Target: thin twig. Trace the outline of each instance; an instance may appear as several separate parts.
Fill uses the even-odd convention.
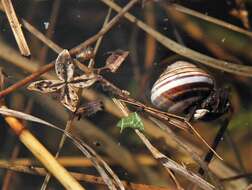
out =
[[[224,138],[228,144],[231,149],[232,149],[236,159],[238,163],[240,169],[242,173],[247,173],[241,156],[239,147],[237,146],[232,137],[229,130],[227,129],[224,135]]]
[[[62,166],[67,167],[72,167],[70,168],[77,167],[83,167],[87,168],[89,167],[93,167],[92,163],[88,158],[81,156],[59,156],[57,160]],[[138,153],[140,154],[134,154],[135,159],[142,165],[146,166],[151,167],[155,166],[157,163],[150,155],[146,154]],[[13,161],[11,162],[14,164],[18,164],[26,166],[32,165],[37,166],[41,165],[40,164],[36,159],[28,158],[24,158],[17,158]],[[118,166],[118,163],[114,161],[114,159],[107,156],[103,156],[104,159],[109,165]],[[0,159],[0,162],[5,160]]]
[[[137,129],[134,129],[135,132],[146,146],[150,151],[156,160],[157,159],[159,161],[156,156],[158,154],[158,150],[152,151],[155,149],[150,143],[146,137]],[[125,117],[129,116],[129,111],[127,107],[121,102],[118,99],[114,98],[113,99],[114,103],[118,106],[124,115]],[[175,184],[178,190],[182,190],[183,189],[178,181],[170,169],[170,168],[165,167],[171,178]]]
[[[98,50],[103,38],[103,36],[100,36],[97,41],[95,46],[93,54],[94,54],[94,56],[97,54]],[[104,27],[108,24],[112,10],[113,9],[109,8],[108,12],[104,21],[103,26]],[[93,59],[92,59],[89,61],[88,68],[93,68],[95,63]]]
[[[81,44],[74,48],[69,51],[72,56],[76,55],[77,54],[84,48],[92,44],[98,39],[112,28],[128,10],[136,3],[141,0],[132,0],[125,6],[126,7],[119,12],[106,26],[102,28],[102,30],[95,35],[91,37]],[[0,92],[0,99],[7,95],[13,91],[31,82],[43,74],[54,68],[54,61],[42,67],[37,71],[25,78],[18,82],[17,82],[11,86]],[[59,47],[51,47],[52,44],[48,43],[48,38],[44,37],[39,38],[39,39],[43,41],[46,45],[50,45],[49,47],[53,48],[52,49],[57,51],[57,53],[61,52],[61,48]]]
[[[137,164],[137,162],[134,158],[125,148],[121,146],[119,147],[114,141],[112,137],[107,135],[101,130],[90,122],[85,119],[81,119],[79,122],[75,123],[76,127],[78,128],[78,132],[87,139],[90,139],[90,137],[93,137],[104,143],[103,150],[105,152],[109,155],[113,157],[116,162],[121,164],[125,168],[132,173],[138,176],[142,168]],[[1,51],[0,52],[0,56],[2,57],[2,53],[6,53],[10,55],[3,58],[11,62],[18,65],[17,66],[29,72],[34,72],[38,68],[38,64],[33,61],[28,60],[31,64],[28,68],[26,59],[14,50],[0,42]],[[42,105],[42,107],[47,107],[49,111],[52,110],[57,110],[56,112],[52,111],[51,114],[63,121],[68,117],[67,113],[61,106],[51,99],[46,96],[42,96],[32,93],[25,93],[31,98],[37,98],[37,103]],[[94,91],[90,89],[86,89],[82,96],[89,101],[93,101],[98,99],[102,100],[108,112],[111,112],[120,116],[120,113],[110,99],[101,94],[99,94]],[[55,79],[55,77],[52,73],[48,73],[42,76],[42,77],[46,79]],[[119,157],[114,157],[115,153],[118,153],[126,159],[123,160]],[[48,99],[45,101],[43,100]],[[112,110],[109,109],[112,108]],[[85,128],[82,127],[85,126]]]
[[[2,190],[7,190],[11,189],[11,178],[13,178],[15,174],[14,172],[13,174],[13,171],[8,170],[5,175],[3,179]],[[20,151],[20,147],[19,144],[20,143],[16,144],[12,152],[11,158],[10,160],[12,161],[16,159]]]
[[[47,150],[23,125],[15,118],[10,116],[5,116],[6,121],[10,127],[19,138],[22,143],[28,148],[41,163],[53,174],[66,189],[77,190],[84,190],[84,187],[83,187],[68,173],[66,169],[61,166]]]
[[[166,125],[156,119],[152,117],[149,118],[159,127],[163,130],[165,130],[169,135],[172,139],[173,140],[178,144],[178,149],[181,149],[183,153],[184,152],[191,156],[195,162],[196,162],[201,166],[199,167],[203,168],[206,174],[217,187],[222,187],[222,185],[220,183],[208,168],[206,163],[202,160],[200,156],[185,143]]]
[[[174,8],[180,12],[181,12],[185,14],[193,16],[201,19],[215,24],[223,27],[233,31],[241,33],[250,37],[252,37],[252,32],[249,31],[239,27],[226,22],[215,18],[205,14],[203,14],[197,11],[195,11],[191,9],[185,7],[178,4],[170,4],[171,7]]]
[[[172,125],[184,130],[191,132],[203,142],[212,152],[215,156],[221,160],[223,160],[216,152],[215,150],[211,148],[211,147],[197,131],[186,119],[180,116],[166,112],[154,109],[154,108],[146,106],[140,102],[131,98],[123,96],[120,97],[125,98],[120,101],[126,102],[132,105],[134,105],[140,108],[150,114],[161,119],[165,120],[171,124]]]
[[[93,43],[102,36],[110,30],[120,19],[125,14],[138,2],[141,0],[131,0],[124,8],[120,10],[118,14],[112,19],[111,19],[109,23],[101,29],[98,33],[81,44],[74,48],[70,50],[70,54],[73,55],[77,55],[79,53],[89,45]]]
[[[57,151],[54,157],[56,158],[54,159],[57,159],[63,146],[65,141],[67,137],[65,134],[63,134],[60,140],[60,143],[59,143]],[[66,126],[64,130],[67,132],[69,132],[71,128],[73,121],[75,117],[75,116],[73,113],[69,113],[69,118],[67,122]],[[48,172],[46,176],[44,179],[42,186],[41,185],[41,190],[45,190],[50,180],[51,176],[50,172],[49,174]]]
[[[153,146],[150,142],[144,135],[144,134],[137,129],[134,129],[135,132],[145,145],[152,154],[154,158],[158,160],[167,170],[171,170],[170,169],[184,176],[189,180],[204,189],[214,189],[214,187],[203,179],[191,172],[190,172],[185,168],[174,161],[170,159],[163,154]],[[125,116],[128,116],[128,112],[127,107],[126,107],[118,100],[114,98],[112,99],[121,110]],[[178,185],[177,179],[176,181],[176,185]],[[180,185],[179,184],[178,188],[181,189]],[[171,177],[174,179],[174,176]]]
[[[75,118],[75,114],[70,114],[65,129],[66,132],[69,132],[71,128],[74,118]],[[55,156],[56,159],[58,157],[66,139],[66,135],[64,134],[63,134]],[[41,188],[41,190],[45,190],[50,179],[51,175],[48,173],[45,178]],[[102,36],[101,36],[96,43],[95,50],[96,53],[97,51],[102,39]],[[108,168],[111,172],[115,179],[118,179],[119,185],[120,187],[120,181],[117,177],[108,166],[107,170]],[[53,47],[57,47],[57,45],[50,40],[49,41],[46,37],[45,40],[47,40],[47,43],[49,43],[53,45]],[[108,12],[108,16],[106,18],[103,26],[108,22],[109,16],[111,12],[111,10]],[[124,189],[122,185],[120,188],[123,189]],[[44,38],[43,34],[41,37]],[[61,49],[63,48],[60,48],[58,45],[59,49]],[[39,32],[34,33],[35,34]],[[76,60],[75,60],[76,62],[78,61]],[[105,161],[104,164],[106,164]],[[103,161],[102,159],[101,161]]]
[[[242,174],[230,177],[220,179],[220,181],[226,182],[224,181],[230,181],[237,180],[241,178],[248,178],[252,177],[252,173],[246,173]]]
[[[252,68],[251,66],[241,65],[217,59],[198,52],[189,48],[183,46],[170,39],[147,25],[143,22],[139,20],[134,16],[129,13],[127,13],[123,16],[126,18],[131,22],[136,24],[136,25],[147,33],[151,35],[161,44],[170,50],[182,56],[193,60],[214,68],[217,69],[231,73],[238,75],[250,77],[252,77]],[[123,9],[115,3],[110,0],[100,0],[104,3],[118,12],[119,12]]]
[[[23,26],[31,33],[44,43],[46,45],[49,47],[58,54],[61,52],[62,52],[63,48],[62,48],[52,41],[47,37],[39,31],[33,26],[25,20],[23,18],[22,20]]]
[[[61,0],[55,0],[53,3],[52,7],[52,11],[51,11],[52,13],[50,17],[50,19],[48,23],[49,25],[47,29],[45,25],[46,31],[46,35],[50,40],[52,37],[54,32],[54,28],[56,24],[56,22],[58,18],[61,2]],[[49,47],[45,46],[41,48],[39,56],[39,59],[41,63],[45,63],[48,50],[48,48]],[[46,24],[45,22],[44,24]]]
[[[26,166],[18,164],[11,163],[7,161],[0,161],[0,168],[7,169],[13,171],[25,173],[34,175],[38,175],[45,176],[46,174],[47,173],[45,169],[40,167]],[[70,173],[76,180],[81,181],[88,183],[100,185],[106,185],[101,177],[97,176],[80,173],[74,172],[70,172]],[[158,187],[149,185],[132,183],[127,181],[122,181],[123,185],[127,188],[125,189],[134,190],[174,190],[174,189],[162,187]]]
[[[43,74],[49,71],[54,67],[54,63],[49,63],[51,64],[48,64],[44,66],[37,71],[26,77],[20,81],[17,82],[4,90],[3,89],[0,93],[0,99],[1,99],[5,96],[14,91],[33,81]]]

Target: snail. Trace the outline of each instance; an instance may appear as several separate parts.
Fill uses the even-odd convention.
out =
[[[165,70],[154,84],[151,91],[151,102],[158,108],[175,114],[184,115],[190,120],[212,120],[216,119],[224,114],[229,111],[230,107],[230,102],[228,98],[229,94],[228,90],[225,88],[216,89],[215,84],[214,78],[212,76],[202,69],[193,64],[183,61],[178,61],[168,66]]]

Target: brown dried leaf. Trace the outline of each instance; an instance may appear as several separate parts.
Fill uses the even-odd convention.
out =
[[[75,87],[80,88],[85,88],[90,86],[94,84],[98,79],[98,77],[97,76],[93,74],[90,74],[88,75],[85,74],[74,78],[69,84]]]
[[[103,103],[100,101],[92,101],[85,104],[85,105],[80,107],[76,112],[77,115],[79,115],[79,117],[84,116],[89,116],[94,114],[99,111],[103,110]]]
[[[74,65],[71,57],[69,51],[65,49],[65,50],[62,51],[58,56],[55,63],[55,69],[56,73],[60,80],[67,81],[67,82],[72,80],[73,79],[74,71]]]
[[[128,51],[118,50],[113,52],[112,53],[109,57],[108,57],[106,61],[106,65],[105,68],[107,68],[112,72],[116,72],[117,70],[126,58],[127,57],[129,53]]]
[[[76,108],[78,103],[78,99],[77,90],[73,87],[70,85],[66,85],[64,89],[63,87],[61,99],[61,103],[67,108],[73,112],[77,111],[76,110]]]
[[[49,93],[61,90],[61,103],[67,108],[73,112],[75,112],[78,101],[77,88],[85,88],[90,86],[96,82],[98,79],[99,81],[99,76],[97,75],[92,74],[86,75],[85,74],[77,77],[73,77],[74,75],[74,65],[68,50],[63,50],[59,55],[55,63],[55,69],[56,73],[60,80],[43,80],[34,82],[29,85],[27,89],[37,91],[44,93]]]
[[[61,89],[65,84],[65,83],[59,80],[39,80],[41,81],[36,81],[30,84],[27,88],[30,90],[39,91],[37,92],[45,93],[49,93],[57,91]]]

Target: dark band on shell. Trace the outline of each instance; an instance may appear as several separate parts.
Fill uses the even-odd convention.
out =
[[[185,112],[188,108],[209,95],[214,88],[214,81],[212,77],[207,73],[203,70],[192,64],[184,61],[178,61],[170,65],[169,65],[154,84],[151,91],[151,100],[154,105],[163,110],[179,114]]]

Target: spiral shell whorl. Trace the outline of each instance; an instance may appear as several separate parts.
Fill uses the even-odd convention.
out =
[[[184,61],[177,61],[167,67],[165,71],[161,74],[159,78],[154,84],[151,91],[151,100],[154,105],[161,109],[172,112],[177,113],[181,113],[191,105],[200,100],[206,97],[211,91],[214,87],[214,82],[211,76],[203,70],[192,64]]]

